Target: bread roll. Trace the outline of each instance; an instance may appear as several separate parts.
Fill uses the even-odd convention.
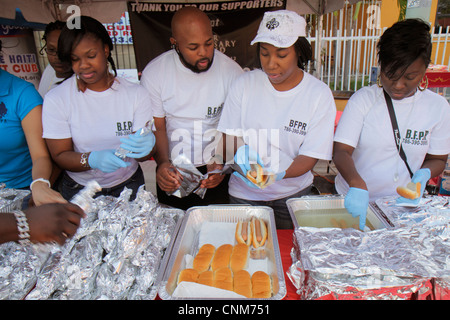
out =
[[[214,271],[221,268],[225,267],[229,267],[231,254],[232,254],[233,246],[230,244],[226,244],[222,245],[215,251],[213,259],[211,265],[211,269]]]
[[[233,273],[233,289],[236,293],[244,296],[248,298],[252,298],[252,292],[251,277],[247,270],[239,270],[239,271]]]
[[[253,298],[270,298],[272,295],[272,288],[270,276],[266,273],[262,271],[256,271],[252,276],[251,281],[252,279],[252,294]]]
[[[251,168],[246,174],[247,179],[256,185],[260,187],[262,187],[266,184],[269,177],[269,175],[265,174],[264,170],[262,166],[258,164],[251,164]]]
[[[397,189],[397,193],[401,196],[405,198],[414,200],[420,197],[421,191],[421,183],[419,182],[417,183],[409,182],[406,187],[400,186]]]
[[[248,245],[251,245],[252,241],[251,222],[252,221],[239,221],[236,226],[235,238],[238,243],[244,243]]]
[[[245,269],[247,267],[249,256],[249,246],[246,246],[248,245],[241,243],[239,243],[234,246],[231,254],[230,263],[230,267],[233,272],[233,273],[239,270]]]
[[[213,286],[217,288],[233,291],[233,281],[232,272],[230,268],[225,267],[214,271]]]
[[[254,217],[253,217],[251,221],[252,233],[252,243],[254,248],[258,248],[264,245],[267,238],[267,228],[265,222],[261,219]]]
[[[213,286],[213,271],[209,270],[208,270],[199,274],[198,278],[197,283],[209,286]]]
[[[204,244],[199,250],[193,261],[193,268],[199,272],[201,272],[200,273],[209,269],[213,256],[214,256],[215,248],[213,245],[209,244]]]
[[[178,278],[177,284],[183,281],[190,282],[197,282],[199,276],[199,272],[197,270],[188,268],[181,271],[180,272]]]

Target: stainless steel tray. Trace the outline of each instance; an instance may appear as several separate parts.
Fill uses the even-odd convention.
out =
[[[358,226],[359,222],[359,218],[354,218],[345,210],[344,201],[346,196],[340,195],[324,196],[306,196],[299,198],[292,198],[286,201],[295,228],[302,227],[308,227],[329,228],[336,227],[332,222],[333,217],[335,222],[343,221],[341,224],[350,227]],[[393,226],[391,222],[372,202],[368,207],[366,225],[372,230],[388,228]]]
[[[200,233],[202,225],[208,222],[217,222],[235,224],[239,221],[247,219],[253,216],[263,219],[266,223],[268,227],[268,237],[265,246],[267,252],[268,266],[269,273],[272,279],[273,294],[270,300],[281,300],[286,294],[286,287],[277,236],[273,211],[271,208],[259,206],[207,206],[203,207],[193,207],[188,210],[185,215],[178,234],[172,249],[168,263],[162,280],[159,287],[159,297],[164,300],[178,299],[172,295],[177,285],[178,273],[185,268],[185,255],[189,254],[193,256],[198,250],[201,236]]]

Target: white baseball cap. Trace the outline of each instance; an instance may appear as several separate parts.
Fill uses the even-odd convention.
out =
[[[285,10],[279,10],[277,11],[273,11],[265,12],[256,36],[251,43],[252,45],[258,42],[262,42],[271,44],[279,48],[286,48],[292,46],[297,41],[299,37],[306,37],[306,23],[305,19],[293,11]]]

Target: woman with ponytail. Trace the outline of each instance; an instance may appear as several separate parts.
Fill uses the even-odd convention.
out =
[[[137,161],[146,160],[151,154],[155,141],[153,133],[141,135],[139,131],[154,117],[147,91],[140,86],[117,76],[115,65],[111,55],[113,45],[107,31],[99,21],[87,16],[74,17],[79,20],[74,23],[75,28],[64,27],[58,41],[58,56],[61,62],[71,66],[73,74],[57,87],[45,96],[43,119],[44,136],[53,159],[65,172],[62,184],[62,194],[65,199],[70,199],[91,180],[96,180],[103,189],[99,194],[118,196],[125,187],[133,190],[132,199],[134,198],[138,187],[144,184],[144,176]],[[129,151],[125,158],[116,156],[115,151],[119,146]]]

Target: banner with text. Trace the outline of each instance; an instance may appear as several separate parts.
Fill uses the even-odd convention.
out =
[[[171,21],[173,14],[184,6],[195,6],[209,15],[215,38],[215,45],[216,49],[231,57],[243,67],[252,69],[255,65],[256,55],[256,47],[249,44],[256,35],[263,14],[267,11],[285,9],[286,0],[251,0],[249,1],[239,1],[204,3],[169,3],[137,2],[128,2],[128,11],[133,32],[133,40],[135,51],[137,67],[139,74],[144,69],[148,62],[162,53],[170,49]]]
[[[4,25],[0,25],[0,39],[2,42],[2,51],[0,54],[0,68],[8,72],[33,84],[37,89],[39,85],[41,74],[37,56],[37,52],[32,29],[21,27]]]

